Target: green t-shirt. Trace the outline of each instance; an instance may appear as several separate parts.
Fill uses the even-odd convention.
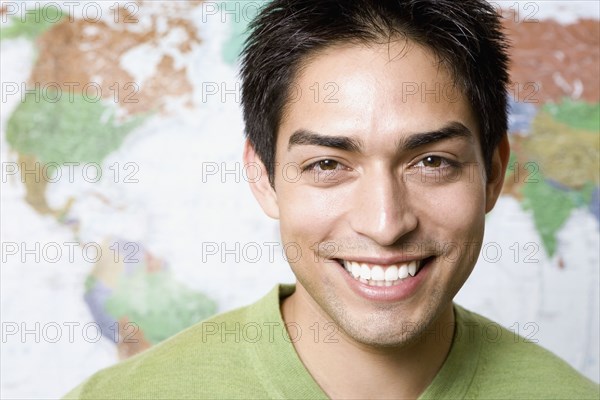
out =
[[[326,399],[327,397],[303,365],[294,349],[293,342],[314,332],[303,332],[293,323],[286,328],[280,312],[280,300],[294,292],[294,285],[279,285],[255,304],[222,314],[197,324],[148,350],[114,366],[98,372],[68,394],[64,399],[191,399],[212,398],[235,399]],[[420,399],[457,399],[468,398],[491,399],[600,399],[599,386],[581,375],[566,363],[548,351],[480,316],[455,305],[456,326],[450,352],[441,369]]]

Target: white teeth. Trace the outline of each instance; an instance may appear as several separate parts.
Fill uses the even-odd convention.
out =
[[[399,271],[399,279],[404,279],[408,277],[408,269],[407,264],[403,264],[405,265],[400,266]]]
[[[361,264],[360,275],[361,278],[367,280],[371,279],[371,269],[365,264]]]
[[[419,261],[411,261],[411,262],[399,265],[392,265],[388,267],[350,261],[343,261],[344,268],[356,279],[363,283],[368,284],[371,286],[390,286],[399,281],[405,279],[410,276],[414,277],[418,270]]]
[[[409,275],[413,276],[413,278],[416,274],[417,268],[417,262],[415,261],[413,261],[409,263],[408,267],[408,271]]]
[[[383,281],[385,278],[385,276],[383,268],[379,266],[375,266],[371,268],[371,279],[377,281]]]
[[[389,282],[394,281],[398,279],[398,268],[396,265],[392,265],[394,266],[388,267],[385,271],[385,275],[384,277],[386,282]]]
[[[354,278],[359,278],[361,274],[361,268],[359,264],[355,263],[348,263],[346,264],[351,265],[351,272]]]

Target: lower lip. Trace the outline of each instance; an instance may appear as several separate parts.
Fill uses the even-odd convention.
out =
[[[427,277],[430,266],[434,260],[429,259],[419,270],[416,276],[407,278],[391,286],[371,286],[354,279],[342,265],[338,265],[347,283],[354,292],[361,297],[370,301],[389,302],[402,301],[412,296],[418,289],[421,284]]]

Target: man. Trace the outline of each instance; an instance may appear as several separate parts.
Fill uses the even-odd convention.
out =
[[[351,399],[450,398],[598,398],[598,387],[549,352],[502,328],[489,334],[490,321],[451,302],[474,267],[483,238],[485,214],[492,209],[500,193],[509,156],[506,87],[508,82],[506,42],[493,9],[485,1],[401,0],[388,1],[274,0],[259,13],[242,57],[243,103],[247,137],[243,161],[259,169],[250,186],[266,215],[279,220],[283,245],[297,253],[288,257],[297,285],[279,287],[255,304],[210,319],[117,366],[100,372],[69,394],[68,398],[329,398]]]

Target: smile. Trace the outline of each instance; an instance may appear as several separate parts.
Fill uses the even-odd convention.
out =
[[[405,280],[410,279],[417,275],[420,269],[429,259],[406,261],[406,262],[389,265],[382,265],[337,259],[337,262],[356,280],[364,284],[371,286],[394,286]]]

